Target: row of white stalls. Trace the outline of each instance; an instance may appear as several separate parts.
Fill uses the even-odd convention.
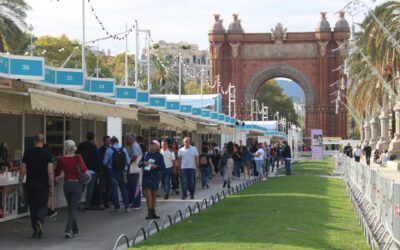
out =
[[[66,139],[71,139],[78,143],[85,140],[87,131],[92,131],[96,133],[99,146],[104,135],[116,136],[122,138],[125,133],[133,131],[142,138],[145,145],[152,139],[167,139],[174,140],[181,144],[183,137],[190,136],[197,147],[204,141],[212,141],[219,144],[235,139],[235,119],[224,114],[204,107],[219,105],[208,105],[222,100],[217,95],[205,95],[201,97],[182,98],[181,100],[171,99],[167,96],[154,96],[143,90],[129,86],[116,86],[114,79],[84,78],[81,70],[75,69],[52,68],[44,65],[44,58],[16,56],[4,54],[0,54],[0,164],[0,222],[26,215],[28,211],[26,201],[18,192],[19,167],[24,150],[32,146],[34,135],[38,133],[43,133],[54,157],[63,154],[63,144]],[[64,180],[60,179],[56,187],[57,191],[53,202],[56,207],[64,206],[65,202],[61,187]],[[201,98],[198,102],[190,101]]]

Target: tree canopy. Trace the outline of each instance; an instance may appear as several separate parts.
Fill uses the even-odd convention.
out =
[[[265,106],[268,106],[269,118],[270,119],[274,118],[272,117],[278,110],[280,115],[286,118],[287,122],[291,122],[294,124],[298,125],[298,116],[295,112],[292,99],[285,94],[284,94],[282,90],[279,86],[275,80],[269,80],[263,84],[258,90],[255,97],[260,103],[264,103]]]

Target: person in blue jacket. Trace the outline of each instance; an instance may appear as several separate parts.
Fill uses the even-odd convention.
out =
[[[165,166],[164,159],[161,153],[159,152],[160,148],[160,144],[158,140],[153,140],[150,144],[150,150],[145,153],[139,163],[139,167],[144,169],[143,173],[142,184],[142,188],[144,189],[146,197],[146,201],[148,209],[148,214],[145,219],[160,219],[160,217],[156,215],[155,211],[157,194],[160,184],[160,171],[164,170]]]

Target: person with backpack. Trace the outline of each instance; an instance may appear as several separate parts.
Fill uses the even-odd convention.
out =
[[[207,144],[204,144],[202,147],[201,153],[199,156],[199,165],[201,177],[201,180],[202,188],[209,188],[209,184],[208,184],[212,174],[212,170],[214,167],[213,168],[212,156],[209,155],[208,150],[209,149]]]
[[[66,140],[64,144],[65,155],[58,159],[57,164],[55,171],[55,175],[56,177],[60,175],[63,170],[64,174],[64,193],[68,206],[68,214],[67,223],[64,232],[65,238],[70,238],[79,236],[79,231],[77,221],[78,207],[81,199],[83,187],[83,183],[80,181],[79,176],[78,167],[82,173],[88,172],[88,170],[80,154],[75,154],[76,149],[74,141],[70,140]]]
[[[85,211],[92,210],[92,203],[93,195],[95,184],[97,180],[97,173],[99,173],[101,162],[100,156],[96,145],[95,144],[95,133],[89,131],[86,136],[86,141],[81,143],[78,145],[76,153],[82,156],[85,163],[91,175],[91,180],[86,186],[87,190],[86,192],[85,207]]]
[[[150,150],[145,153],[139,163],[139,167],[140,167],[144,170],[143,173],[142,185],[146,195],[146,201],[148,208],[148,214],[145,219],[161,219],[157,215],[155,211],[157,194],[160,184],[160,171],[163,171],[165,169],[165,165],[163,155],[159,152],[160,148],[160,144],[158,140],[153,140],[150,144]]]
[[[120,211],[119,196],[116,184],[118,184],[123,200],[125,208],[125,212],[129,212],[129,204],[128,195],[126,187],[125,172],[130,163],[129,157],[126,149],[121,146],[117,137],[113,136],[111,139],[112,146],[107,149],[103,160],[103,164],[107,166],[107,173],[111,181],[110,184],[110,188],[115,207],[115,211]]]

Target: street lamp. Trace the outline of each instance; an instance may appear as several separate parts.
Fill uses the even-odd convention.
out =
[[[30,26],[28,27],[30,32],[30,46],[29,44],[28,48],[30,52],[30,56],[33,56],[33,51],[35,50],[35,46],[33,44],[33,31],[34,27],[32,25],[28,25]]]

